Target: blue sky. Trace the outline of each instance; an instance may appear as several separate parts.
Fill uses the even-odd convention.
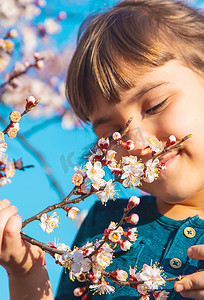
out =
[[[42,126],[42,130],[27,135],[27,140],[31,146],[35,147],[44,157],[48,165],[62,188],[64,195],[67,195],[72,187],[71,178],[74,172],[73,165],[77,165],[84,152],[84,148],[88,148],[91,143],[95,141],[95,136],[90,126],[78,128],[68,131],[62,129],[59,119],[57,118],[46,127]],[[18,171],[10,184],[1,189],[1,198],[8,198],[12,203],[18,207],[20,216],[21,215],[23,220],[38,212],[49,205],[61,201],[56,192],[52,187],[41,166],[35,157],[29,153],[25,147],[19,139],[11,140],[7,138],[8,146],[8,157],[17,159],[22,157],[25,165],[33,164],[35,168],[26,170],[25,172]],[[43,19],[46,15],[56,15],[60,10],[64,10],[68,13],[68,18],[63,24],[63,29],[61,33],[57,38],[56,43],[61,49],[68,43],[73,46],[75,43],[78,26],[88,14],[105,9],[118,1],[110,0],[105,1],[99,0],[49,0],[42,16]],[[24,231],[29,235],[44,242],[52,241],[56,238],[61,242],[71,245],[77,231],[75,223],[67,219],[64,212],[59,211],[60,225],[54,232],[48,235],[41,230],[38,220],[26,227]],[[46,255],[46,261],[54,294],[58,285],[59,278],[62,268],[55,264],[54,260],[48,255]],[[1,300],[9,300],[7,275],[3,268],[0,266],[0,278]],[[25,134],[36,125],[46,121],[42,119],[32,119],[26,116],[21,121],[21,133]],[[96,199],[93,197],[78,205],[80,209],[89,208]],[[6,118],[11,111],[7,108],[0,106],[1,115]],[[119,194],[124,197],[131,193],[131,191],[123,191]],[[202,4],[204,1],[197,1],[196,4]],[[0,123],[0,130],[5,129]]]

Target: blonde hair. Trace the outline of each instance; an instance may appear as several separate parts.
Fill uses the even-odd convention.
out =
[[[68,69],[66,84],[66,94],[71,106],[75,113],[81,120],[85,122],[89,121],[89,116],[93,110],[94,102],[97,102],[97,92],[101,92],[106,101],[119,102],[121,92],[129,89],[135,85],[135,79],[130,76],[130,67],[140,71],[146,68],[153,68],[164,64],[171,59],[179,59],[187,66],[200,73],[204,72],[204,17],[201,11],[195,9],[180,1],[168,0],[125,0],[116,5],[108,11],[90,18],[82,24],[80,31],[78,44]]]

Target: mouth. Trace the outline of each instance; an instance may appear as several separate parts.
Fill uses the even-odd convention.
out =
[[[163,155],[159,158],[159,160],[162,165],[167,167],[170,163],[174,161],[176,157],[180,154],[182,150],[181,149],[177,149],[175,152],[175,148],[172,152],[169,152]]]

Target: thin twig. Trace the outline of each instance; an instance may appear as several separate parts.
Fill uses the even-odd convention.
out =
[[[22,231],[21,234],[22,239],[30,243],[30,244],[38,246],[40,248],[46,252],[52,254],[58,254],[62,255],[65,251],[56,249],[51,247],[46,244],[39,241],[35,239],[30,237],[24,233]]]
[[[41,61],[39,60],[44,60],[44,58],[42,57],[38,59],[36,59],[35,63],[31,64],[26,68],[24,69],[26,70],[17,73],[13,75],[6,81],[0,85],[0,90],[4,88],[7,84],[11,84],[13,79],[17,78],[27,73],[28,70],[33,67],[36,67],[36,62]]]
[[[192,137],[192,134],[190,134],[188,135],[183,138],[182,139],[182,140],[168,147],[164,147],[164,149],[160,152],[152,157],[153,160],[172,150],[180,147],[183,142]]]
[[[91,191],[90,193],[79,197],[74,199],[70,200],[70,198],[75,192],[76,187],[74,187],[67,197],[66,197],[60,202],[56,204],[49,206],[35,215],[25,220],[22,224],[22,228],[23,228],[31,222],[35,220],[40,220],[41,216],[45,213],[47,213],[57,209],[62,208],[66,205],[69,204],[76,204],[85,199],[91,195],[95,193],[95,191]]]

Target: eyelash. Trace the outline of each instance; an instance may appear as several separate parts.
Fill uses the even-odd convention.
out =
[[[157,109],[161,108],[161,106],[162,108],[164,104],[165,105],[167,101],[167,98],[158,104],[149,109],[144,113],[148,114],[152,114],[150,113],[157,111]]]

